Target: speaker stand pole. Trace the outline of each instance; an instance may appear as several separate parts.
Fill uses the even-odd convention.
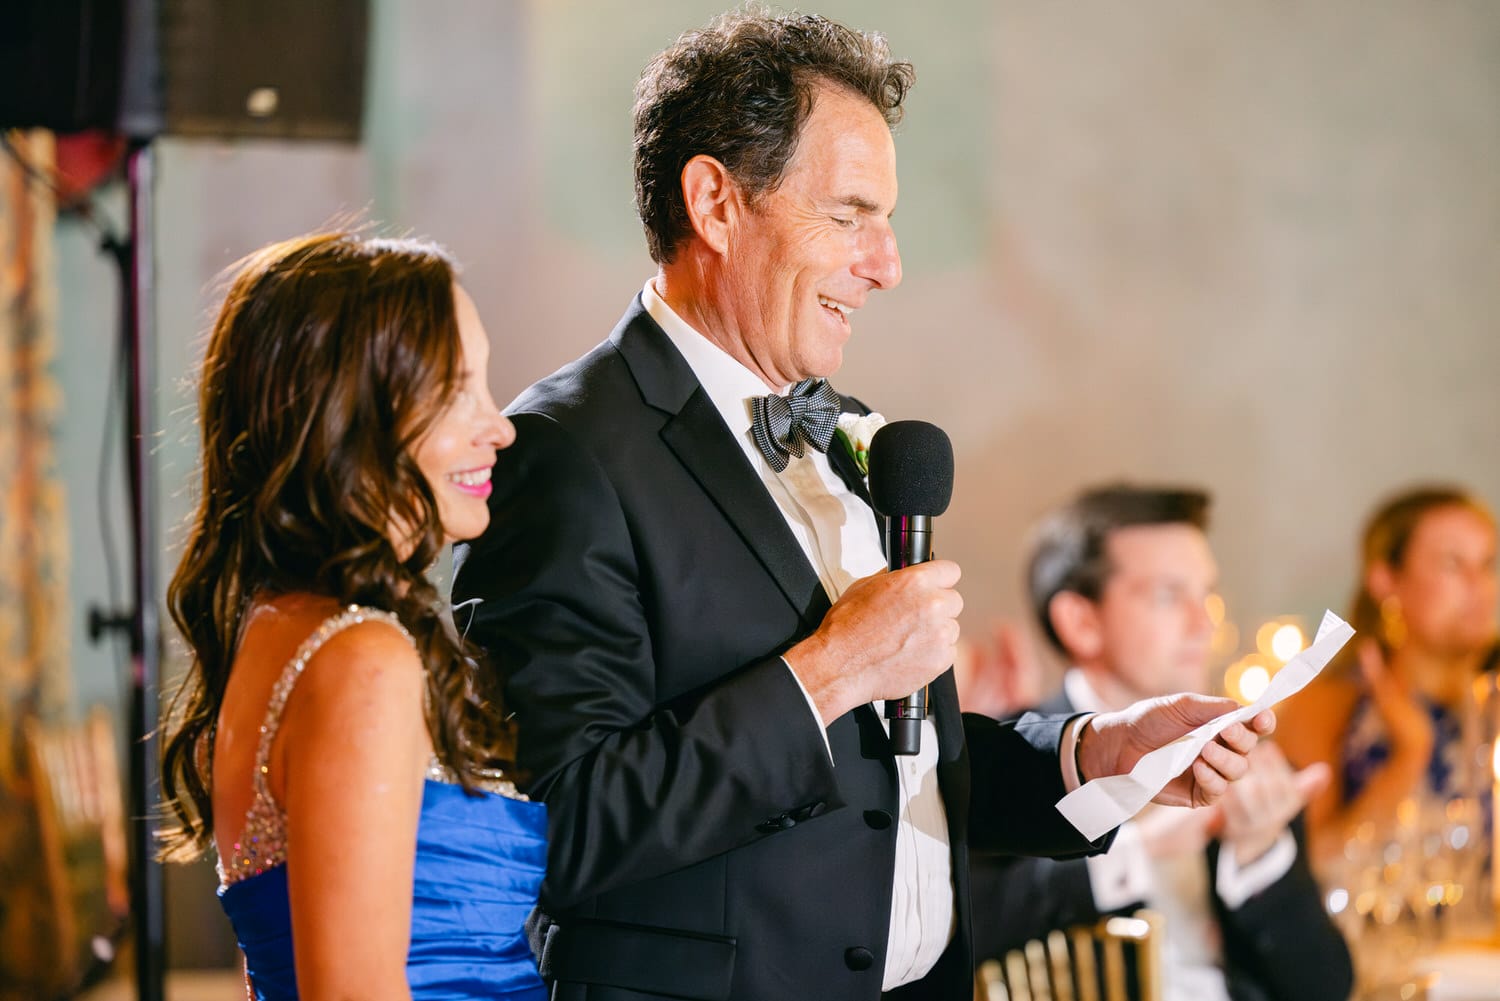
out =
[[[156,425],[152,392],[155,363],[154,151],[150,141],[135,141],[127,157],[130,231],[127,247],[129,279],[122,283],[124,355],[126,364],[127,458],[130,500],[130,528],[134,573],[130,636],[131,668],[129,695],[131,857],[130,892],[138,1001],[164,1001],[165,935],[163,872],[157,857],[156,824],[160,788],[158,739],[161,631],[157,599],[157,516],[155,472],[152,457]]]

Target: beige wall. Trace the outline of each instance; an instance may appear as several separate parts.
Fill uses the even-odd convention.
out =
[[[951,298],[974,303],[972,332],[946,339],[943,359],[959,392],[941,419],[966,430],[958,458],[970,478],[949,524],[982,559],[968,577],[1002,608],[1013,600],[1019,525],[1056,497],[1100,476],[1194,480],[1218,495],[1216,538],[1231,615],[1246,623],[1280,611],[1310,614],[1347,600],[1358,523],[1376,496],[1416,477],[1458,478],[1500,501],[1500,326],[1500,7],[1486,3],[1251,3],[1212,5],[1157,0],[1144,4],[1006,4],[992,29],[994,101],[985,119],[993,156],[987,248]]]

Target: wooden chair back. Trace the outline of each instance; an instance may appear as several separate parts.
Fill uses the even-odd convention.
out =
[[[28,763],[36,804],[50,906],[51,933],[59,960],[56,984],[64,993],[90,979],[89,973],[111,962],[116,940],[128,921],[127,848],[121,779],[112,723],[106,711],[96,707],[82,724],[48,725],[33,717],[23,723]]]

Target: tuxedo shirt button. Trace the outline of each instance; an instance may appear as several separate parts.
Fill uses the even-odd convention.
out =
[[[855,946],[845,950],[844,959],[847,967],[855,972],[867,970],[873,965],[874,959],[873,953],[869,949]]]
[[[889,828],[893,821],[892,815],[888,812],[881,810],[868,810],[863,813],[863,818],[868,827],[874,830],[883,830]]]

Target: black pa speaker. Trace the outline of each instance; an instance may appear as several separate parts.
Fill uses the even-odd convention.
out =
[[[0,127],[43,127],[64,133],[99,127],[143,140],[164,134],[223,138],[254,137],[356,141],[360,135],[369,21],[369,0],[5,0],[0,3]]]

